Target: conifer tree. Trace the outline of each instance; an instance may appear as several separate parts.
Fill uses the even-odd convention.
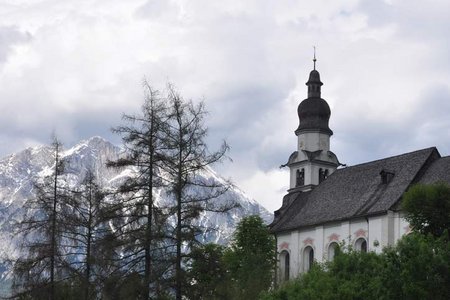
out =
[[[67,249],[66,258],[66,265],[73,284],[77,290],[81,291],[80,295],[85,300],[97,298],[95,287],[96,283],[101,285],[103,277],[109,273],[104,269],[109,267],[101,262],[104,255],[105,245],[107,238],[112,233],[108,223],[110,217],[107,213],[108,207],[105,201],[106,194],[101,188],[92,171],[89,170],[77,189],[73,191],[64,213],[65,224],[62,235],[66,242],[65,247]]]
[[[121,211],[123,223],[116,228],[116,232],[125,253],[122,263],[122,267],[142,276],[141,287],[136,287],[142,290],[142,299],[148,299],[156,293],[163,276],[154,272],[158,269],[154,266],[157,262],[154,258],[160,255],[161,243],[163,236],[162,230],[166,219],[161,210],[157,207],[155,197],[157,189],[161,188],[162,182],[159,171],[162,156],[161,153],[163,145],[161,141],[163,129],[167,121],[167,108],[158,91],[152,89],[148,83],[144,81],[144,88],[146,92],[145,100],[140,115],[124,115],[123,120],[127,124],[115,127],[112,131],[122,136],[127,155],[117,161],[109,162],[108,166],[116,168],[131,167],[135,170],[135,174],[127,179],[121,186],[118,192],[122,198],[116,207],[116,211]]]
[[[63,255],[61,247],[61,229],[63,225],[63,219],[60,213],[67,202],[67,191],[62,187],[62,183],[60,177],[63,173],[64,169],[64,165],[61,157],[61,151],[62,145],[55,136],[51,146],[54,162],[51,174],[45,177],[43,181],[35,183],[36,196],[26,202],[24,206],[29,213],[24,218],[19,225],[19,234],[23,234],[24,238],[23,247],[23,256],[18,259],[14,265],[13,274],[14,279],[13,286],[17,294],[22,295],[26,295],[34,299],[48,299],[53,300],[57,298],[56,293],[56,286],[63,277]]]
[[[186,101],[177,93],[173,87],[169,85],[168,92],[168,100],[170,107],[169,127],[164,140],[167,146],[163,168],[167,174],[169,184],[168,188],[174,199],[174,204],[169,210],[173,218],[175,225],[169,237],[173,242],[175,250],[174,257],[174,282],[176,299],[181,300],[185,292],[186,276],[184,268],[186,264],[186,259],[189,255],[189,249],[198,244],[199,236],[205,229],[195,223],[204,211],[225,212],[237,206],[232,201],[218,205],[214,200],[227,191],[230,185],[222,182],[206,182],[201,180],[200,173],[206,171],[209,166],[222,160],[225,156],[229,146],[224,142],[219,150],[215,152],[210,152],[205,142],[207,131],[204,124],[204,118],[206,114],[204,103],[194,105],[192,101]]]

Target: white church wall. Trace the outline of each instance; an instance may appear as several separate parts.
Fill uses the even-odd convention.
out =
[[[324,261],[328,260],[329,251],[329,247],[331,243],[336,243],[341,244],[342,240],[345,240],[347,237],[349,235],[345,233],[345,228],[343,231],[342,223],[336,223],[332,224],[327,224],[324,228],[323,240],[324,248],[322,257],[322,261]]]
[[[278,276],[277,277],[281,280],[279,281],[284,281],[285,279],[284,275],[285,273],[284,261],[285,255],[283,252],[287,252],[289,254],[290,266],[289,274],[289,278],[291,278],[295,275],[292,274],[298,274],[297,270],[292,270],[292,267],[293,263],[291,258],[294,256],[296,252],[292,252],[291,247],[291,233],[285,233],[277,235],[277,250],[278,254],[277,269]]]
[[[392,211],[388,211],[388,215],[387,213],[385,224],[386,223],[388,228],[387,233],[387,245],[394,245],[396,240],[395,237],[395,219],[396,217],[394,212]],[[383,232],[384,235],[387,232]],[[385,246],[385,244],[382,244],[382,246]]]
[[[398,218],[400,222],[399,221],[400,226],[398,236],[400,237],[404,235],[408,234],[411,232],[411,228],[409,224],[404,217],[404,214],[400,212],[400,213],[397,212]]]
[[[349,242],[352,247],[355,247],[355,244],[358,239],[362,238],[366,240],[367,243],[368,241],[367,242],[368,234],[368,221],[365,219],[356,219],[358,220],[353,220],[350,222],[350,226],[351,238]]]
[[[330,145],[330,139],[329,135],[317,132],[306,132],[308,133],[303,133],[298,136],[298,147],[299,151],[302,150],[313,151],[322,150],[329,151]]]
[[[310,184],[317,185],[319,180],[318,179],[318,167],[315,165],[309,165],[307,168],[307,172],[305,172],[305,184]]]
[[[292,248],[291,249],[293,254],[291,257],[291,276],[295,277],[299,272],[299,263],[300,265],[298,254],[300,250],[299,247],[299,232],[297,231],[292,231],[290,239]]]
[[[315,231],[316,242],[315,245],[316,251],[315,256],[315,260],[320,261],[318,260],[323,260],[324,256],[324,230],[323,226],[316,226]]]
[[[296,187],[296,174],[297,168],[290,168],[290,184],[289,186],[292,190],[292,188]]]
[[[316,241],[317,241],[316,231],[314,227],[306,229],[305,229],[298,232],[298,239],[299,243],[298,247],[299,251],[296,256],[297,256],[298,261],[297,272],[298,270],[297,275],[300,273],[305,271],[304,252],[307,247],[311,247],[312,248],[314,252],[314,256],[317,257]]]
[[[284,250],[288,250],[291,251],[291,234],[289,231],[288,233],[284,233],[280,234],[277,235],[277,244],[278,252],[280,252]]]
[[[350,221],[344,221],[342,222],[341,223],[341,233],[342,237],[341,240],[345,240],[343,241],[347,244],[345,245],[349,245],[351,240],[351,234]]]
[[[404,235],[409,234],[411,230],[411,228],[409,224],[406,220],[403,213],[401,212],[392,212],[393,234],[392,232],[393,239],[393,243],[394,243]]]
[[[314,252],[314,260],[321,263],[327,261],[329,257],[330,244],[335,243],[339,244],[344,243],[344,246],[361,247],[361,240],[357,241],[362,238],[366,241],[367,251],[373,251],[377,253],[381,253],[383,248],[396,242],[400,237],[409,232],[409,226],[405,219],[397,212],[389,212],[388,214],[346,221],[337,222],[293,231],[277,235],[278,252],[287,251],[290,253],[290,278],[294,278],[307,270],[308,262],[304,252],[311,247]],[[283,271],[281,259],[279,265],[279,272]],[[393,237],[391,242],[389,235]]]
[[[389,212],[385,215],[381,216],[381,237],[379,238],[380,248],[395,244],[395,241],[399,239],[402,236],[397,233],[398,229],[395,229],[399,227],[398,213],[395,213],[391,211],[387,211]],[[381,252],[381,248],[379,251]]]
[[[394,239],[397,240],[401,237],[400,236],[401,221],[399,213],[397,212],[398,213],[394,213],[394,222],[393,220],[394,226]]]
[[[388,220],[387,214],[386,216],[376,216],[368,218],[368,236],[367,241],[368,251],[373,251],[377,253],[381,253],[383,247],[388,245],[387,238],[384,242],[385,237],[386,237],[389,230],[387,219]]]

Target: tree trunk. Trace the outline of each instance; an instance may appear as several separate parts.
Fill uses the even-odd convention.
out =
[[[89,204],[88,229],[87,235],[86,264],[84,288],[84,299],[87,300],[89,299],[90,281],[91,258],[91,253],[92,231],[92,220],[93,216],[92,213],[92,209],[94,205],[92,197],[92,182],[90,178],[89,187],[89,193],[88,197]]]
[[[145,272],[144,276],[145,280],[144,295],[144,299],[150,299],[150,294],[151,272],[151,254],[152,232],[152,221],[153,199],[152,190],[153,186],[151,183],[149,186],[149,193],[147,207],[148,207],[147,218],[147,230],[146,234],[145,253]],[[152,182],[153,175],[151,173],[149,181]]]
[[[56,145],[55,154],[55,170],[53,192],[53,205],[52,214],[51,237],[51,242],[50,265],[50,291],[49,300],[55,300],[55,269],[56,247],[56,221],[57,215],[56,217],[57,211],[57,181],[58,177],[59,151],[58,145]]]
[[[145,263],[144,278],[145,280],[144,295],[143,299],[150,300],[150,290],[152,267],[151,256],[152,234],[153,193],[153,181],[154,159],[154,138],[153,140],[154,132],[154,126],[155,118],[153,110],[153,107],[151,107],[150,137],[149,146],[149,170],[150,170],[148,182],[147,220],[147,227],[145,241]]]
[[[182,281],[181,256],[182,234],[182,148],[183,142],[182,144],[183,139],[181,127],[179,131],[180,132],[179,137],[179,144],[178,167],[176,194],[177,208],[177,217],[176,240],[176,300],[182,300]]]

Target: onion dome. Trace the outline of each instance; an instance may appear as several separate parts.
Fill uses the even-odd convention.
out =
[[[306,84],[308,87],[308,98],[301,102],[298,107],[298,113],[300,124],[295,132],[296,136],[303,132],[322,132],[331,135],[333,134],[332,130],[328,126],[331,113],[329,105],[325,100],[321,98],[321,87],[323,84],[320,80],[320,73],[315,69],[310,72],[309,80]]]

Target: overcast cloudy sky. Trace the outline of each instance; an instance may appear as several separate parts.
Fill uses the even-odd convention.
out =
[[[318,67],[323,82],[322,97],[328,101],[332,110],[330,126],[334,132],[331,147],[342,162],[350,165],[431,146],[437,146],[442,155],[450,155],[450,0],[428,0],[273,1],[257,0],[246,1],[178,0],[47,0],[0,0],[0,158],[23,148],[49,142],[51,133],[55,131],[67,147],[94,135],[99,135],[119,144],[120,139],[110,133],[111,126],[120,124],[121,113],[136,113],[143,101],[142,81],[145,76],[155,88],[164,88],[166,81],[173,82],[185,97],[195,100],[204,99],[210,113],[208,121],[211,148],[225,138],[232,147],[230,154],[233,161],[219,166],[220,172],[269,209],[277,209],[288,186],[288,173],[278,168],[296,148],[297,106],[306,96],[305,82],[312,67],[312,46],[317,45]]]

